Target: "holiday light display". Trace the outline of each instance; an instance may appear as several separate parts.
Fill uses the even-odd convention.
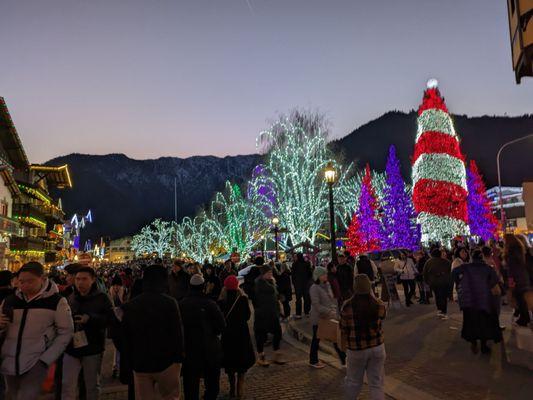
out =
[[[150,254],[156,253],[160,257],[161,257],[168,253],[173,254],[172,238],[174,230],[169,222],[156,219],[149,225],[142,228],[140,233],[134,236],[131,243],[131,248],[137,255]]]
[[[336,192],[335,201],[337,218],[341,221],[345,228],[347,228],[354,213],[358,210],[360,193],[361,187],[366,173],[364,169],[363,171],[359,171],[353,176],[347,179],[343,185],[339,185]],[[378,202],[381,202],[384,196],[386,184],[386,175],[372,170],[371,175],[372,186],[374,190]]]
[[[385,249],[416,249],[419,245],[420,240],[418,227],[416,223],[416,216],[410,194],[406,189],[400,170],[400,163],[396,155],[396,150],[393,144],[389,149],[389,154],[386,167],[386,183],[382,200],[383,210],[383,215],[382,220],[385,233],[382,246]]]
[[[349,224],[347,231],[346,249],[351,255],[355,257],[366,252],[366,244],[363,239],[362,235],[360,231],[360,223],[358,218],[357,213],[354,213]]]
[[[222,250],[226,244],[223,240],[224,234],[222,225],[213,219],[203,210],[196,216],[192,219],[188,217],[183,218],[182,223],[174,225],[174,232],[176,240],[176,251],[185,255],[195,260],[202,261],[210,258],[214,255],[218,255],[225,250]]]
[[[224,192],[217,193],[210,207],[210,217],[220,225],[220,229],[223,233],[220,245],[225,248],[226,252],[236,251],[242,254],[250,252],[259,239],[260,235],[258,234],[266,225],[261,225],[262,215],[259,208],[253,206],[251,202],[244,197],[238,185],[227,182]]]
[[[421,228],[421,239],[423,243],[438,242],[447,245],[454,236],[469,234],[468,221],[466,172],[464,162],[464,157],[460,149],[458,136],[455,131],[444,100],[441,96],[435,80],[431,80],[424,94],[423,101],[418,111],[418,128],[414,154],[412,159],[413,165],[412,175],[413,181],[413,202],[415,209],[418,214],[417,221]]]
[[[267,146],[269,151],[264,168],[264,173],[255,177],[250,183],[259,207],[271,207],[273,214],[279,217],[281,226],[287,230],[287,234],[280,237],[280,246],[285,247],[303,242],[314,243],[317,233],[327,219],[327,186],[323,179],[323,170],[331,159],[331,155],[327,147],[326,136],[319,128],[309,128],[310,123],[300,120],[298,124],[293,120],[283,118],[266,131],[261,133],[258,143]],[[345,185],[349,168],[345,169],[334,162],[334,167],[338,174],[338,179],[334,186],[334,196],[338,196],[339,188]],[[261,188],[269,188],[276,198],[263,193]]]
[[[498,223],[497,219],[491,210],[490,201],[486,193],[486,188],[481,174],[474,160],[471,160],[467,169],[468,203],[468,221],[471,234],[475,236],[479,237],[485,241],[495,238],[497,235]]]
[[[367,164],[363,180],[360,191],[358,211],[354,216],[348,230],[347,250],[353,255],[379,250],[383,242],[383,229],[378,214],[378,204],[372,183],[371,171],[369,165]]]

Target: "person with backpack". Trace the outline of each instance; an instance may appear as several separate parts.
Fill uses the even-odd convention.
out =
[[[203,376],[205,391],[204,400],[216,400],[220,389],[219,383],[222,360],[222,347],[219,337],[226,327],[224,316],[215,301],[204,293],[205,280],[201,274],[194,274],[190,280],[189,292],[179,303],[184,327],[185,349],[185,357],[183,371],[184,392],[185,400],[198,400],[200,395],[200,380]]]
[[[220,308],[224,315],[226,326],[222,334],[222,343],[223,357],[222,364],[228,377],[230,388],[229,398],[234,398],[243,399],[245,388],[245,377],[246,373],[255,363],[255,354],[252,343],[248,325],[251,314],[248,298],[239,287],[239,281],[235,275],[230,275],[225,279],[219,302]]]

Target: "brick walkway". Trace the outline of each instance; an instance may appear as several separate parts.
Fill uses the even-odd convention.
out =
[[[293,399],[320,400],[326,399],[338,400],[342,399],[342,389],[341,384],[344,376],[343,372],[330,366],[320,370],[311,369],[308,365],[308,355],[283,342],[282,349],[288,363],[284,365],[272,365],[267,368],[255,366],[249,372],[247,376],[247,386],[245,398],[251,400]],[[127,395],[123,388],[118,392],[102,395],[102,400],[127,400]],[[226,376],[222,374],[220,399],[228,399],[228,386]],[[362,398],[367,399],[366,393]]]
[[[450,319],[444,322],[436,317],[435,305],[414,305],[410,308],[390,310],[384,324],[384,331],[387,355],[386,368],[386,383],[392,379],[404,383],[438,399],[471,400],[524,400],[533,398],[533,371],[508,363],[506,355],[508,350],[506,346],[511,330],[511,310],[506,306],[502,312],[501,322],[508,326],[504,334],[504,344],[492,345],[492,354],[488,356],[484,355],[472,355],[469,346],[461,337],[462,316],[456,304],[452,302],[449,306]],[[298,331],[306,335],[312,330],[309,322],[305,320],[291,322],[291,327],[297,327]],[[392,397],[405,398],[401,392],[397,396],[394,392]]]

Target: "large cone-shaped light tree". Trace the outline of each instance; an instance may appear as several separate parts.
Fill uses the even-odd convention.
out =
[[[455,130],[445,102],[438,89],[436,80],[432,79],[428,82],[428,86],[424,94],[423,101],[418,110],[418,128],[414,154],[412,158],[413,198],[414,207],[418,214],[417,221],[421,227],[421,239],[423,243],[438,242],[447,246],[454,237],[469,234],[467,204],[467,194],[466,172],[464,158],[459,145],[459,138]]]

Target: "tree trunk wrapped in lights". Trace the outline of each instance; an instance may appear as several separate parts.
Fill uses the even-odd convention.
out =
[[[149,225],[142,228],[140,233],[134,236],[132,240],[131,247],[137,256],[156,253],[159,257],[163,257],[166,254],[174,255],[175,248],[172,245],[172,241],[174,230],[170,222],[164,221],[160,219],[156,219]]]
[[[417,220],[421,227],[421,239],[423,243],[438,242],[445,245],[449,245],[451,239],[457,236],[469,235],[467,203],[467,188],[464,158],[459,145],[459,139],[456,133],[445,103],[438,89],[436,80],[430,80],[424,95],[423,101],[418,111],[418,128],[414,154],[412,159],[413,165],[412,173],[413,183],[413,204],[418,215]]]
[[[314,243],[318,232],[327,221],[328,211],[328,191],[323,172],[328,162],[332,161],[332,155],[327,146],[327,127],[321,115],[295,111],[288,117],[282,117],[267,130],[261,133],[257,144],[262,145],[267,155],[265,164],[261,166],[261,173],[255,175],[250,183],[250,191],[257,207],[267,210],[280,219],[280,227],[286,229],[287,233],[280,238],[280,246],[286,247],[304,242]],[[333,161],[338,178],[333,188],[335,200],[346,182],[349,168],[345,169]]]

